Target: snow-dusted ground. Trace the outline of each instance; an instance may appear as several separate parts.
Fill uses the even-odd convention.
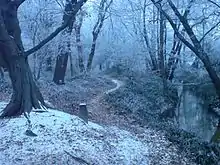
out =
[[[23,116],[18,118],[0,120],[0,164],[3,165],[28,165],[32,164],[36,165],[45,164],[63,164],[61,165],[69,164],[73,165],[81,164],[85,164],[71,157],[68,153],[84,160],[89,164],[100,165],[108,164],[109,165],[121,164],[132,165],[136,164],[141,165],[145,165],[149,164],[149,147],[148,143],[141,142],[129,132],[121,130],[116,127],[103,127],[91,122],[87,125],[77,117],[55,110],[48,110],[48,112],[40,113],[31,112],[31,119],[33,126],[33,132],[37,134],[37,137],[31,137],[24,134],[27,128],[26,120]],[[5,103],[0,103],[0,110],[5,106]]]
[[[111,126],[103,126],[90,122],[86,125],[82,120],[75,116],[56,110],[48,110],[48,112],[40,113],[31,112],[31,119],[33,126],[32,131],[38,135],[37,137],[31,137],[24,134],[28,127],[26,120],[23,116],[19,118],[0,120],[0,165],[46,165],[69,165],[87,164],[98,165],[175,165],[177,164],[182,165],[188,164],[193,165],[184,155],[180,155],[177,148],[170,142],[166,139],[162,133],[149,128],[145,128],[139,127],[134,124],[130,124],[122,118],[113,116],[111,117],[110,112],[104,111],[105,107],[101,99],[103,95],[108,94],[115,91],[125,84],[118,80],[112,79],[111,81],[117,86],[98,95],[87,103],[89,112],[97,113],[97,117],[111,123],[110,125],[118,125],[121,129],[121,124],[127,131]],[[4,102],[0,102],[0,111],[5,107],[6,103]],[[107,122],[101,122],[102,125]]]

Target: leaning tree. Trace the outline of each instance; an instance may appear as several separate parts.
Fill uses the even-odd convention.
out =
[[[190,8],[192,7],[193,0],[190,1],[184,14],[183,15],[181,14],[172,0],[167,0],[167,2],[169,6],[172,10],[183,27],[185,32],[189,37],[191,41],[191,42],[186,39],[181,33],[179,30],[177,25],[170,16],[163,8],[162,3],[162,1],[159,1],[151,0],[152,2],[164,16],[168,21],[173,29],[176,35],[182,43],[183,43],[195,54],[198,59],[200,59],[204,66],[212,82],[214,87],[215,87],[216,93],[220,101],[220,79],[219,75],[211,63],[210,59],[208,54],[202,46],[201,41],[215,28],[219,25],[220,21],[218,23],[205,33],[201,39],[199,39],[195,32],[194,33],[193,28],[190,24],[187,18],[187,14],[190,12]],[[211,141],[215,141],[219,140],[220,136],[220,118],[219,118],[219,122],[215,133]],[[208,1],[215,5],[217,5],[219,9],[220,7],[218,4],[211,0]],[[215,112],[216,113],[218,117],[220,117],[219,114]]]
[[[27,51],[25,51],[23,45],[21,37],[21,31],[17,14],[19,6],[26,0],[0,0],[0,65],[8,70],[12,85],[13,91],[10,101],[6,107],[3,110],[0,116],[1,118],[5,117],[9,117],[16,116],[23,114],[26,116],[31,112],[32,108],[41,108],[42,106],[46,106],[42,95],[33,78],[31,70],[28,63],[28,55],[32,54],[38,50],[51,40],[58,34],[68,26],[69,22],[67,21],[59,27],[52,33],[46,38],[38,44],[38,45]],[[70,22],[72,19],[87,0],[80,0],[72,7],[74,8],[71,13],[71,17],[69,18]]]

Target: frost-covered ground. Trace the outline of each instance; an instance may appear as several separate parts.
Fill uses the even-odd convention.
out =
[[[154,150],[158,154],[154,154],[156,162],[153,164],[159,164],[161,163],[160,159],[166,151],[172,160],[182,160],[181,156],[182,157],[186,157],[197,164],[202,165],[220,165],[220,147],[216,144],[208,143],[203,141],[199,139],[194,135],[180,129],[172,122],[169,117],[167,118],[161,115],[162,109],[169,107],[170,101],[164,100],[162,90],[163,87],[160,79],[158,77],[152,76],[131,77],[123,79],[119,77],[116,77],[120,79],[124,82],[124,85],[116,91],[109,94],[105,96],[102,102],[107,102],[109,106],[106,111],[112,111],[118,119],[120,117],[127,120],[122,122],[119,120],[121,124],[119,124],[122,128],[127,130],[136,134],[137,131],[151,128],[154,133],[150,136],[152,141],[156,144],[160,143],[160,146],[155,145],[157,149]],[[173,156],[170,150],[169,142],[178,152],[173,151]],[[175,102],[175,97],[171,94],[168,99],[174,98]],[[177,152],[179,153],[179,159],[176,155]],[[175,94],[171,89],[170,93]],[[169,146],[165,149],[166,144]],[[176,164],[182,164],[177,162],[176,162]],[[155,131],[157,135],[155,137]],[[115,120],[110,120],[114,121],[115,124]]]
[[[40,113],[31,112],[31,119],[33,126],[33,132],[37,134],[37,137],[31,137],[24,134],[27,128],[26,120],[23,116],[18,118],[0,120],[0,165],[28,165],[33,164],[37,165],[46,164],[69,164],[73,165],[82,164],[105,165],[113,165],[117,164],[124,165],[143,165],[154,164],[154,159],[158,159],[159,164],[175,164],[176,161],[179,164],[186,164],[187,160],[183,158],[174,160],[178,157],[176,149],[167,142],[162,140],[164,138],[159,136],[152,130],[145,130],[140,137],[134,135],[127,131],[122,130],[116,127],[103,126],[90,122],[86,125],[80,118],[57,110],[48,110],[48,112]],[[166,150],[160,158],[156,158],[157,152],[154,150],[160,146]],[[0,103],[0,110],[5,106],[5,103]],[[152,137],[160,140],[156,141],[152,141]]]
[[[148,156],[149,152],[147,143],[143,143],[133,136],[128,132],[119,129],[115,127],[103,127],[91,122],[87,125],[82,122],[78,117],[69,115],[69,114],[54,110],[49,110],[48,112],[40,113],[31,113],[31,120],[33,124],[33,132],[37,134],[37,137],[30,137],[25,135],[24,133],[27,128],[27,124],[24,117],[15,118],[10,120],[5,119],[1,121],[0,132],[0,164],[10,165],[15,164],[69,164],[76,163],[78,162],[66,153],[70,153],[75,156],[84,160],[90,164],[141,164],[145,165],[149,163]]]

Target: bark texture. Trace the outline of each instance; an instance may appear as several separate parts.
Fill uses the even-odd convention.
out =
[[[68,24],[78,11],[84,4],[88,0],[79,0],[76,5],[71,16],[63,25],[59,27],[52,33],[37,45],[29,50],[25,52],[23,46],[21,38],[21,30],[19,25],[19,21],[17,15],[17,11],[19,7],[25,0],[0,0],[0,67],[2,67],[9,72],[9,74],[12,83],[13,91],[10,102],[0,114],[0,118],[16,116],[24,113],[27,118],[33,107],[40,108],[42,106],[46,106],[42,95],[34,80],[29,66],[27,57],[38,50],[51,40],[63,30],[68,26]]]
[[[1,117],[8,117],[20,115],[23,113],[26,115],[28,115],[32,109],[32,107],[36,108],[40,108],[41,104],[45,106],[44,100],[33,78],[32,73],[29,66],[27,57],[24,56],[24,50],[21,38],[21,31],[19,26],[19,22],[17,16],[17,10],[20,5],[23,1],[12,1],[2,0],[0,6],[0,57],[4,67],[6,67],[9,73],[11,80],[13,89],[13,93],[10,101],[1,114]]]
[[[147,0],[144,0],[143,15],[143,36],[146,46],[147,47],[151,62],[151,70],[154,71],[158,69],[158,66],[155,52],[153,50],[150,44],[147,32],[146,21],[146,12],[147,4]]]
[[[85,72],[85,69],[83,55],[83,51],[81,39],[81,29],[83,21],[83,17],[84,15],[83,11],[80,11],[80,12],[77,18],[78,18],[76,22],[74,27],[75,29],[76,43],[78,55],[78,65],[80,72],[81,73]]]
[[[75,17],[72,17],[72,16],[74,12],[74,8],[77,2],[77,0],[66,0],[65,10],[64,12],[63,19],[63,23],[64,25],[67,21],[68,23],[68,24],[67,28],[63,31],[62,35],[64,40],[63,44],[60,45],[60,52],[57,57],[53,80],[56,84],[61,85],[59,84],[64,84],[64,80],[66,72],[68,60],[68,58],[71,54],[70,42],[70,38],[69,38],[72,32],[73,28],[73,24],[75,20]]]
[[[187,8],[186,12],[182,16],[175,5],[172,0],[167,0],[168,3],[170,7],[180,22],[184,29],[186,34],[188,35],[191,41],[191,43],[180,33],[177,26],[169,15],[163,10],[162,5],[154,0],[151,0],[158,9],[165,17],[169,22],[178,38],[193,52],[194,52],[197,58],[200,59],[209,75],[210,78],[216,90],[216,92],[220,100],[220,78],[217,73],[214,67],[212,66],[208,55],[203,48],[200,41],[199,41],[194,32],[192,28],[189,24],[186,16],[189,12],[190,6],[191,8],[192,3],[189,3],[189,5]],[[219,135],[219,131],[219,127],[218,127],[214,136]],[[219,124],[220,126],[220,122],[219,120]],[[217,137],[220,138],[219,136]]]
[[[93,37],[90,53],[88,58],[87,67],[86,65],[87,69],[86,67],[87,72],[90,72],[92,68],[93,59],[95,54],[96,46],[96,42],[103,26],[105,18],[106,19],[107,19],[106,14],[107,13],[109,8],[113,1],[114,0],[110,0],[109,4],[107,1],[109,0],[101,0],[99,7],[98,19],[93,29],[92,35]]]

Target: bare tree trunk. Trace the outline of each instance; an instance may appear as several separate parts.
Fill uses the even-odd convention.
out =
[[[17,17],[17,13],[18,7],[26,0],[15,0],[11,1],[5,0],[1,0],[0,3],[0,65],[8,70],[11,80],[13,89],[13,93],[11,99],[9,103],[0,114],[0,118],[16,116],[23,113],[27,118],[33,107],[36,108],[41,108],[41,106],[46,106],[42,95],[33,78],[31,70],[29,66],[27,57],[38,50],[51,40],[64,29],[67,27],[67,23],[58,28],[46,38],[37,45],[29,50],[24,52],[23,44],[21,38],[21,30],[19,25],[19,21]],[[71,19],[83,5],[87,0],[79,0],[73,13]]]
[[[61,34],[63,34],[63,38],[65,38],[64,45],[60,45],[60,52],[58,56],[57,55],[55,70],[53,80],[56,84],[61,85],[59,84],[64,84],[64,80],[66,72],[68,59],[71,53],[70,45],[70,41],[69,36],[70,38],[73,28],[73,24],[75,20],[75,17],[71,18],[74,8],[74,6],[77,2],[77,0],[66,0],[66,4],[64,13],[63,18],[63,24],[64,24],[68,21],[69,21],[68,26],[68,28]],[[70,22],[69,20],[70,18],[71,20]]]
[[[163,14],[169,22],[177,36],[185,45],[195,53],[196,57],[197,57],[201,60],[204,65],[205,68],[209,75],[216,90],[216,92],[220,100],[220,79],[215,70],[211,64],[208,54],[205,52],[200,42],[197,38],[193,31],[192,27],[190,26],[186,17],[181,15],[176,7],[172,1],[173,0],[167,0],[169,4],[169,5],[181,23],[189,37],[192,43],[192,44],[184,38],[184,36],[179,32],[177,27],[176,25],[171,18],[162,8],[161,4],[156,2],[155,0],[151,0],[154,4]],[[219,127],[216,131],[215,135],[219,133]],[[186,10],[187,12],[190,10]],[[219,120],[219,124],[220,126],[220,122]]]
[[[153,8],[153,23],[152,21],[153,27],[151,31],[152,34],[151,39],[151,48],[154,55],[156,66],[156,71],[158,68],[157,53],[158,52],[157,47],[157,30],[154,29],[158,27],[157,22],[157,13],[158,9],[154,7]]]
[[[78,63],[80,71],[80,73],[86,72],[85,71],[85,69],[83,57],[83,51],[81,39],[81,29],[83,21],[83,12],[82,10],[79,14],[78,19],[76,22],[75,27],[76,38],[76,42],[78,54]]]
[[[46,71],[52,71],[52,56],[50,54],[46,59]]]
[[[176,48],[176,55],[173,60],[171,65],[170,65],[168,72],[169,70],[167,79],[171,81],[173,80],[174,76],[175,69],[177,68],[178,63],[180,59],[180,55],[182,46],[182,44],[180,41]]]
[[[74,70],[73,59],[72,54],[69,54],[69,61],[70,67],[70,71],[71,79],[74,75]]]
[[[91,71],[93,59],[94,57],[96,45],[96,43],[97,35],[96,38],[93,34],[93,40],[90,52],[87,65],[87,70],[88,72]]]
[[[96,41],[103,26],[104,20],[107,19],[106,16],[106,14],[109,8],[113,1],[114,0],[110,0],[110,1],[111,2],[107,3],[108,0],[101,0],[100,5],[98,16],[98,19],[93,29],[92,36],[93,34],[93,39],[91,48],[87,64],[87,69],[86,67],[87,72],[90,72],[92,67],[93,60],[95,53],[96,45]]]
[[[164,68],[164,18],[162,14],[160,14],[160,24],[159,35],[160,33],[159,42],[159,53],[158,57],[159,65],[160,74],[163,78]]]
[[[146,14],[147,0],[144,1],[143,16],[143,34],[144,40],[148,50],[149,56],[150,54],[151,64],[151,69],[152,71],[157,70],[157,63],[156,56],[155,52],[152,51],[152,47],[150,45],[147,33],[146,24]]]
[[[164,96],[166,93],[167,89],[167,85],[165,73],[165,68],[164,53],[164,41],[165,20],[163,15],[160,11],[160,25],[159,29],[160,27],[159,32],[160,36],[159,41],[159,53],[158,57],[159,65],[158,64],[159,68],[160,76],[161,76],[163,80]]]
[[[164,22],[164,66],[166,64],[167,60],[167,28],[166,21],[165,21]],[[166,67],[165,70],[166,72]],[[164,17],[164,21],[165,19]]]
[[[0,65],[0,72],[1,78],[3,81],[4,77],[4,71],[2,67]]]
[[[43,68],[42,67],[44,59],[41,59],[39,63],[39,66],[37,74],[36,79],[39,80],[41,76],[41,72]]]
[[[175,33],[174,36],[173,41],[173,45],[170,55],[170,57],[169,57],[166,69],[166,79],[170,80],[171,82],[174,77],[174,72],[177,66],[179,60],[182,47],[182,43],[178,38],[177,40]]]
[[[57,56],[55,70],[53,80],[55,83],[59,85],[64,84],[64,80],[67,66],[68,58],[69,55],[68,52],[61,52],[63,53],[59,53],[61,54]]]
[[[4,2],[2,0],[0,8],[1,13],[0,16],[0,52],[1,58],[4,62],[7,69],[8,69],[10,78],[12,82],[13,92],[10,102],[5,108],[2,113],[0,117],[8,117],[20,115],[25,112],[26,116],[32,109],[32,107],[37,108],[41,108],[40,104],[45,105],[43,98],[37,86],[33,79],[31,70],[28,63],[28,59],[24,55],[24,50],[21,38],[21,31],[19,26],[19,22],[17,16],[17,9],[22,2],[18,3],[18,1],[14,1],[10,3]]]

